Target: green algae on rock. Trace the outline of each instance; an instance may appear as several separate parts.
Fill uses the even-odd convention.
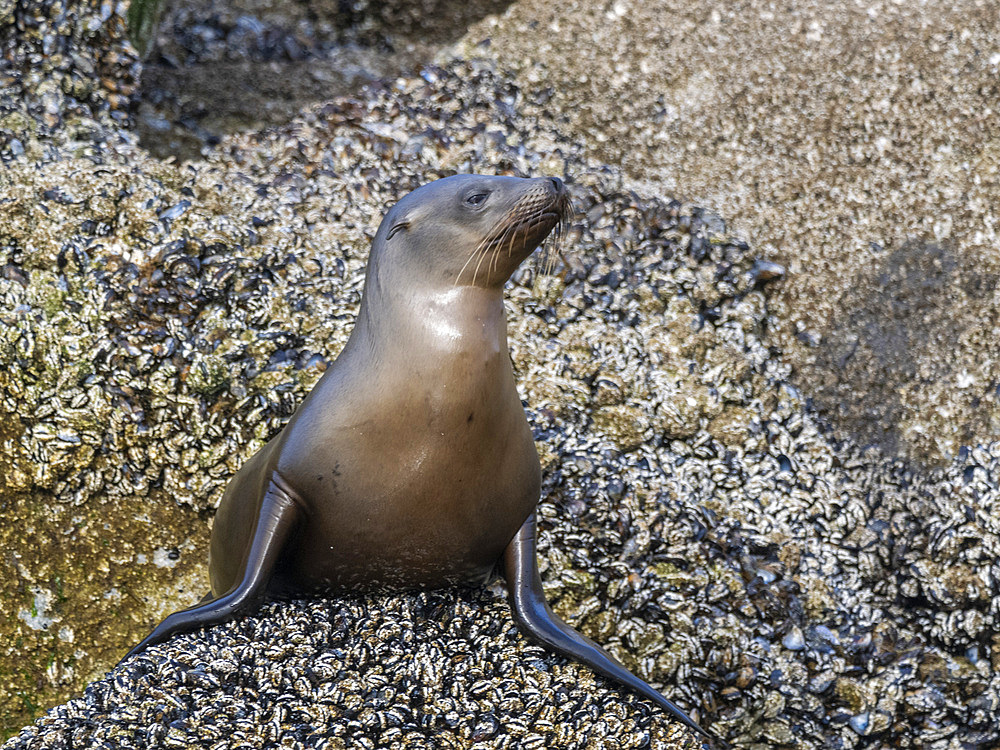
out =
[[[141,57],[146,57],[153,39],[163,11],[164,0],[131,0],[126,16],[129,38],[138,51]]]

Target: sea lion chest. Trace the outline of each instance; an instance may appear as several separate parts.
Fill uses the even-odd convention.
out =
[[[498,557],[537,502],[541,474],[532,436],[514,385],[503,317],[469,314],[434,315],[434,310],[393,331],[392,341],[380,338],[374,347],[362,337],[350,343],[287,427],[277,448],[276,469],[301,497],[307,517],[282,569],[282,579],[295,582],[296,591],[341,591],[361,588],[392,589],[480,582],[489,576]]]

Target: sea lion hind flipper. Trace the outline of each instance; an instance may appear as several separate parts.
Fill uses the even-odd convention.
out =
[[[659,706],[675,719],[707,738],[717,742],[720,740],[701,728],[680,709],[645,682],[636,676],[595,642],[573,629],[552,612],[545,598],[536,560],[536,520],[533,512],[506,548],[503,561],[511,608],[517,626],[526,637],[569,658],[587,665],[596,672],[631,689]]]
[[[243,566],[241,578],[225,593],[216,598],[207,596],[194,606],[171,614],[160,623],[151,633],[123,657],[122,662],[148,647],[165,641],[174,635],[226,621],[250,609],[263,599],[278,559],[302,515],[302,510],[294,498],[294,494],[279,480],[272,479],[262,500],[251,545]]]

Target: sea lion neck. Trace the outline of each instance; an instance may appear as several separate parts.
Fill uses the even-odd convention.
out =
[[[378,283],[365,290],[352,339],[358,339],[355,345],[383,360],[390,352],[402,352],[411,358],[418,352],[431,356],[473,347],[495,354],[507,351],[507,331],[502,289],[465,286],[434,288],[412,287],[405,293],[382,294]]]

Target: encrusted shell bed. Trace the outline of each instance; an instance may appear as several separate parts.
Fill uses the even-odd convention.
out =
[[[706,210],[624,190],[618,171],[589,160],[549,126],[545,102],[526,99],[504,74],[474,62],[456,62],[308,111],[285,127],[226,139],[205,161],[177,166],[148,158],[100,105],[90,106],[85,143],[63,126],[7,133],[0,176],[0,422],[3,568],[0,591],[15,613],[0,649],[6,715],[27,718],[17,692],[40,680],[48,702],[108,668],[163,612],[201,595],[209,512],[236,467],[278,429],[344,343],[358,303],[367,248],[381,214],[396,198],[421,183],[459,170],[552,175],[569,179],[577,212],[554,272],[537,283],[526,267],[508,289],[511,353],[544,466],[540,553],[547,592],[556,609],[720,734],[747,747],[988,747],[998,742],[1000,646],[995,637],[1000,593],[1000,522],[996,514],[1000,443],[966,449],[942,469],[919,473],[830,438],[789,380],[781,355],[765,346],[768,270]],[[496,589],[268,605],[251,618],[174,639],[113,672],[12,739],[7,748],[80,746],[239,746],[424,747],[434,738],[458,747],[583,747],[615,738],[620,747],[681,746],[688,740],[648,706],[516,636],[501,593]]]

